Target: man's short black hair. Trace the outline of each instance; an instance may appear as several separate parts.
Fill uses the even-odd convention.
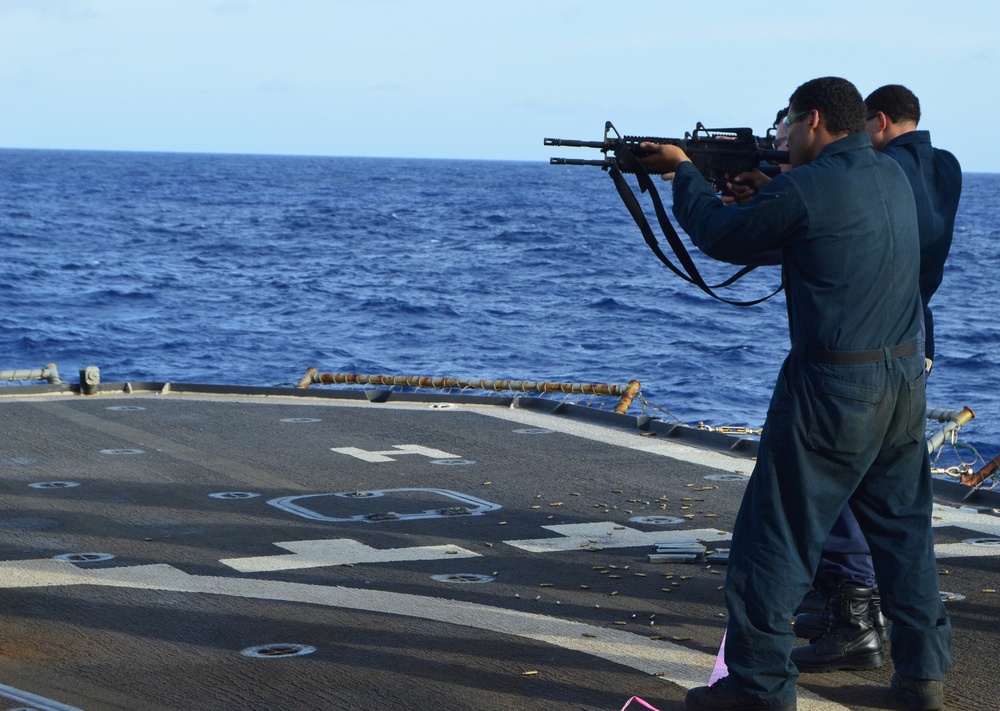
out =
[[[881,112],[890,118],[894,123],[911,122],[918,125],[920,118],[920,105],[917,96],[907,88],[901,85],[892,84],[881,87],[872,92],[864,101],[869,115]]]
[[[775,119],[773,125],[776,128],[789,113],[789,108],[786,106],[778,111]]]
[[[789,105],[796,112],[816,109],[825,118],[827,130],[833,134],[845,132],[852,134],[864,131],[867,115],[866,106],[857,88],[849,81],[836,77],[824,77],[812,80],[799,86],[789,99]]]

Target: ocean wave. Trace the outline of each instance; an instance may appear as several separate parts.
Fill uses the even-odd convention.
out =
[[[0,345],[17,366],[55,361],[63,373],[96,363],[109,378],[156,381],[189,379],[262,385],[296,381],[310,365],[325,370],[588,382],[642,381],[644,397],[687,421],[760,426],[788,341],[784,296],[747,309],[718,302],[675,276],[651,254],[604,174],[551,168],[548,164],[240,156],[42,153],[5,153],[0,175],[9,189],[0,194],[6,252],[0,271]],[[928,385],[929,402],[946,407],[970,405],[978,414],[968,431],[1000,449],[1000,330],[977,285],[1000,267],[994,209],[997,176],[968,176],[948,271],[933,304],[940,356]],[[771,293],[778,271],[761,269],[720,294],[739,301]],[[692,249],[692,256],[711,284],[735,271]]]
[[[158,299],[158,295],[151,291],[137,290],[130,290],[114,288],[105,288],[86,295],[89,298],[94,299],[97,304],[107,301],[108,302],[122,300],[128,301],[141,300],[147,300],[154,301]]]

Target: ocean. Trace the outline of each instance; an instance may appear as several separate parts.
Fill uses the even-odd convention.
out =
[[[622,384],[638,379],[651,414],[698,425],[759,427],[788,341],[784,296],[745,309],[717,302],[672,274],[647,248],[607,176],[601,169],[520,162],[19,150],[0,150],[0,369],[37,368],[54,362],[65,380],[75,382],[83,366],[99,366],[102,380],[292,386],[310,366],[328,372]],[[966,174],[953,247],[942,287],[933,300],[938,356],[927,390],[930,407],[974,409],[977,417],[962,429],[960,459],[992,458],[1000,452],[1000,330],[992,285],[1000,269],[1000,175],[996,174]],[[733,300],[771,293],[780,279],[776,268],[758,269],[724,292]],[[734,269],[694,253],[709,284],[720,281]]]

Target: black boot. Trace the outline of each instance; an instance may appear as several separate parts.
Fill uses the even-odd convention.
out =
[[[811,644],[794,648],[791,653],[791,659],[801,672],[827,672],[839,670],[859,670],[879,668],[884,662],[884,653],[881,640],[873,625],[869,610],[874,589],[845,585],[831,596],[827,612],[828,622],[826,630]]]
[[[806,594],[794,612],[795,615],[806,613],[822,613],[826,608],[828,601],[828,596],[814,586]]]
[[[831,612],[829,607],[821,613],[803,613],[795,615],[794,624],[794,630],[797,637],[814,641],[827,630],[831,619],[836,617],[836,612]],[[885,642],[887,638],[888,628],[888,621],[881,611],[880,597],[877,586],[873,590],[869,610],[869,615],[873,625],[881,640]]]
[[[794,619],[794,631],[797,637],[814,641],[822,635],[827,629],[830,623],[831,616],[828,611],[820,613],[805,613],[797,614]]]
[[[796,711],[796,702],[784,705],[769,705],[745,695],[728,676],[720,679],[713,685],[693,688],[685,696],[685,711]]]
[[[927,680],[909,677],[896,672],[892,678],[891,683],[891,691],[896,698],[906,701],[909,709],[913,711],[938,711],[944,708],[943,681]]]
[[[869,612],[870,617],[875,628],[884,643],[887,639],[888,629],[889,623],[887,618],[883,615],[881,605],[881,598],[877,586],[873,590]]]

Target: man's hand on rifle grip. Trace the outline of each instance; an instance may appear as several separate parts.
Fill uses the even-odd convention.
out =
[[[754,197],[760,189],[768,183],[770,178],[758,170],[752,170],[740,174],[727,184],[727,190],[730,194],[722,196],[722,201],[727,204],[744,204]]]

